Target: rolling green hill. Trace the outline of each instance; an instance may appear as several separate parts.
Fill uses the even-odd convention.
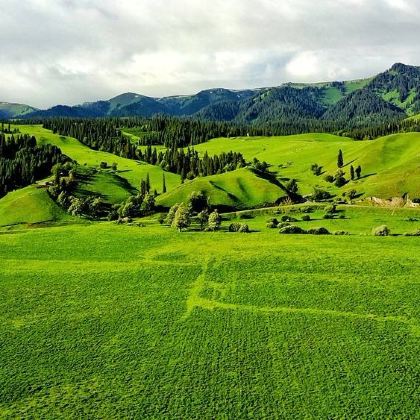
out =
[[[0,226],[24,224],[35,224],[44,222],[77,221],[78,219],[69,215],[50,198],[45,188],[38,188],[35,184],[22,189],[12,192],[8,194],[0,200]]]
[[[223,151],[231,151],[241,152],[247,160],[251,160],[255,157],[262,161],[266,161],[272,165],[270,169],[278,173],[279,178],[297,178],[302,194],[310,194],[315,185],[336,194],[353,189],[364,194],[364,197],[375,196],[386,198],[397,196],[407,193],[412,197],[420,197],[420,133],[397,134],[370,141],[354,141],[350,139],[332,135],[316,133],[281,137],[251,137],[227,139],[215,139],[194,148],[202,154],[206,151],[211,155],[219,154]],[[343,151],[345,162],[344,170],[348,179],[350,164],[362,166],[362,179],[350,183],[339,189],[324,180],[326,174],[334,175],[337,170],[337,155],[339,148]],[[314,176],[309,167],[314,163],[321,165],[325,173],[321,176]]]
[[[221,207],[244,208],[248,208],[263,205],[267,203],[273,203],[285,195],[282,189],[276,185],[255,175],[254,173],[247,169],[243,168],[232,172],[228,172],[223,174],[197,178],[191,181],[186,181],[181,185],[169,192],[158,197],[157,203],[168,208],[176,203],[185,202],[193,191],[200,191],[205,193],[209,199],[212,205]]]
[[[63,153],[80,164],[94,167],[98,167],[101,162],[106,162],[110,165],[115,162],[117,165],[117,175],[126,180],[134,188],[138,188],[141,180],[145,178],[149,173],[152,188],[160,192],[162,189],[162,181],[163,173],[165,173],[167,190],[171,190],[180,184],[180,177],[176,174],[165,172],[160,168],[146,163],[124,158],[105,152],[93,150],[73,138],[55,134],[39,125],[35,126],[31,125],[19,125],[18,127],[21,133],[33,134],[41,144],[53,144],[60,148]],[[109,194],[105,189],[104,193]]]

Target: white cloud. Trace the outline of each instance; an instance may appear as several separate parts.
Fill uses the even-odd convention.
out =
[[[213,0],[211,4],[204,0],[92,0],[0,0],[2,19],[0,26],[0,100],[25,102],[39,106],[47,106],[58,103],[75,103],[109,97],[125,91],[135,91],[153,96],[188,93],[216,86],[239,88],[274,85],[287,81],[316,81],[364,77],[385,69],[397,61],[420,65],[420,23],[420,5],[418,0],[238,0]]]

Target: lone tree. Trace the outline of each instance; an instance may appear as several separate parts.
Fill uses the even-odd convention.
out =
[[[216,208],[209,216],[208,222],[208,226],[210,230],[215,231],[219,229],[221,224],[221,217]]]
[[[146,182],[145,180],[146,186],[146,192],[149,193],[150,193],[151,186],[149,173],[147,173],[146,178]]]
[[[166,184],[165,173],[163,173],[162,186],[162,193],[166,193],[167,191]]]
[[[172,227],[173,227],[177,228],[180,232],[184,229],[188,227],[190,224],[190,212],[187,206],[183,203],[178,207],[178,208],[175,214],[175,216],[172,223]]]
[[[360,179],[361,175],[361,173],[362,169],[360,165],[356,168],[355,172],[357,176],[357,179]]]
[[[354,168],[351,164],[350,169],[350,174],[351,180],[354,180],[355,178],[355,173]]]
[[[337,162],[337,164],[338,168],[342,168],[344,164],[343,155],[341,148],[338,153]]]

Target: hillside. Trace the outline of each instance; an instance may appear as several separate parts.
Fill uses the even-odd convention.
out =
[[[158,197],[157,203],[162,206],[169,207],[177,203],[185,202],[191,193],[195,191],[204,192],[209,199],[210,204],[221,209],[244,209],[274,203],[282,197],[286,195],[280,187],[256,175],[248,169],[240,169],[235,171],[223,174],[197,178],[191,181],[186,181],[181,185],[169,192]]]
[[[10,103],[4,102],[0,102],[0,119],[6,119],[18,117],[22,117],[28,114],[39,111],[37,109],[28,105],[22,104]]]
[[[215,139],[194,147],[203,155],[206,151],[211,155],[218,154],[224,151],[231,151],[241,152],[247,160],[251,160],[255,157],[272,165],[270,170],[278,173],[279,179],[297,178],[302,194],[310,194],[315,186],[336,194],[355,189],[365,197],[370,196],[376,196],[386,198],[407,193],[412,197],[420,197],[420,135],[416,133],[405,133],[380,138],[375,140],[362,142],[327,134],[308,134],[280,137],[269,137],[221,139]],[[339,149],[343,151],[345,163],[344,171],[348,180],[350,163],[354,166],[361,165],[363,169],[362,179],[350,182],[343,187],[338,188],[324,180],[324,176],[328,174],[334,175],[337,170],[337,154]],[[323,167],[323,175],[315,176],[310,169],[313,162]]]
[[[24,224],[34,224],[46,222],[77,221],[78,219],[70,216],[50,198],[45,188],[40,188],[36,185],[32,185],[10,193],[0,200],[0,226]]]
[[[346,129],[362,126],[368,122],[372,124],[380,124],[420,112],[420,67],[410,66],[399,63],[384,72],[371,78],[360,80],[305,84],[299,83],[286,83],[282,86],[259,89],[233,90],[218,88],[205,90],[193,95],[154,98],[134,93],[125,93],[110,99],[73,106],[58,105],[46,110],[37,110],[24,116],[29,118],[62,117],[138,116],[147,117],[159,114],[175,116],[191,116],[220,121],[234,121],[240,123],[274,123],[291,124],[299,120],[313,125],[315,121],[332,121],[335,129]]]
[[[178,175],[172,173],[164,172],[161,168],[141,162],[120,157],[110,153],[93,150],[73,138],[55,134],[39,125],[35,126],[31,125],[20,125],[19,129],[22,134],[28,133],[34,135],[40,144],[53,144],[60,148],[64,154],[76,161],[81,165],[85,165],[98,168],[101,162],[106,162],[109,166],[113,163],[117,163],[117,176],[127,181],[132,188],[138,189],[141,180],[145,178],[149,174],[152,186],[152,188],[161,191],[163,173],[165,173],[167,190],[170,190],[181,183]]]

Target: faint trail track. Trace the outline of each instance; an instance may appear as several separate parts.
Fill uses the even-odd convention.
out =
[[[390,316],[382,316],[374,314],[366,314],[348,311],[343,311],[326,309],[310,308],[302,308],[286,306],[273,307],[269,307],[241,304],[227,303],[202,297],[200,296],[206,286],[212,284],[206,280],[206,275],[212,259],[208,258],[203,265],[203,270],[192,285],[186,303],[187,309],[182,319],[187,319],[195,308],[200,308],[208,310],[221,309],[225,310],[242,311],[264,314],[304,314],[316,316],[339,317],[367,320],[379,322],[397,322],[405,325],[410,328],[412,335],[420,337],[420,328],[415,319],[409,319],[405,317],[389,315]]]

